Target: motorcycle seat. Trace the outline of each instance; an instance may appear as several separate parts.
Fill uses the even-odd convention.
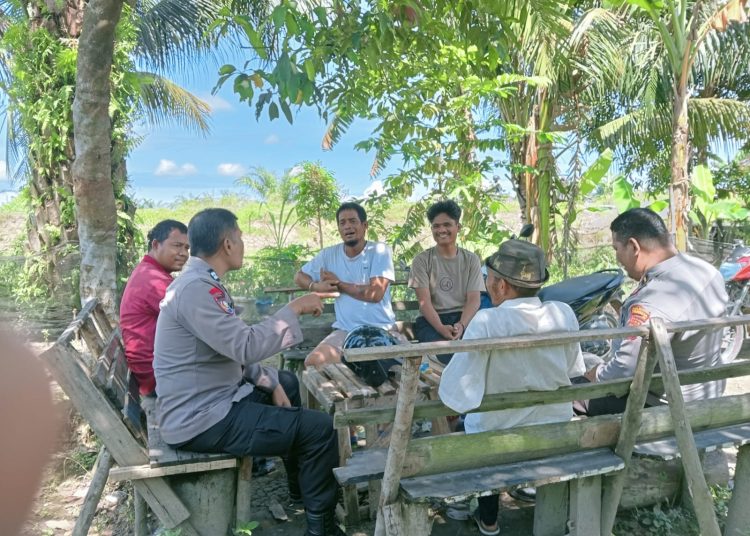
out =
[[[569,304],[586,296],[591,296],[603,293],[620,286],[624,277],[622,271],[618,269],[616,270],[605,270],[582,276],[574,277],[558,283],[542,288],[538,294],[541,301],[557,301]]]

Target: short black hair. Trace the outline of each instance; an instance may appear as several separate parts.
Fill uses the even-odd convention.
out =
[[[340,205],[336,212],[336,222],[338,222],[338,219],[341,212],[345,210],[355,210],[357,213],[359,218],[362,223],[367,223],[367,214],[365,210],[362,206],[355,202],[345,202]]]
[[[528,298],[537,296],[541,288],[533,288],[523,287],[517,286],[506,280],[506,282],[516,293],[518,298]]]
[[[427,211],[427,218],[430,223],[440,214],[445,214],[457,223],[459,223],[462,212],[460,207],[454,200],[449,199],[445,200],[442,200],[435,203],[430,206]]]
[[[175,229],[184,234],[188,232],[187,226],[181,222],[171,219],[167,219],[156,224],[147,234],[148,246],[149,252],[152,248],[152,245],[154,240],[162,244],[168,237],[171,232]]]
[[[194,215],[191,219],[188,226],[188,236],[191,255],[196,256],[209,257],[216,253],[227,234],[238,228],[236,215],[230,211],[222,208],[209,208],[201,211]]]
[[[670,235],[663,220],[657,213],[650,209],[646,208],[632,208],[622,213],[613,220],[610,226],[611,231],[619,242],[623,243],[627,242],[630,238],[634,238],[639,241],[650,240],[656,241],[662,247],[669,247],[671,243]]]

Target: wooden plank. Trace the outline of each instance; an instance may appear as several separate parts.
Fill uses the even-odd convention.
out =
[[[143,425],[143,419],[146,418],[140,403],[140,396],[138,382],[129,370],[127,374],[128,390],[122,412],[125,424],[137,440],[143,445],[147,445],[147,431]]]
[[[76,337],[80,331],[80,328],[90,315],[98,303],[96,299],[92,299],[87,302],[76,316],[76,317],[66,328],[56,341],[57,344],[61,346],[69,346]]]
[[[733,426],[701,431],[694,433],[694,439],[697,449],[703,452],[707,452],[726,447],[739,447],[750,443],[750,424]],[[672,437],[652,441],[637,443],[634,448],[634,454],[640,457],[647,457],[666,461],[679,458],[680,454],[676,439]]]
[[[515,488],[542,486],[605,474],[623,469],[625,463],[608,448],[603,448],[569,454],[507,464],[478,467],[472,470],[406,478],[401,480],[401,492],[405,500],[412,502],[428,502],[437,501],[460,502],[475,497],[484,496]]]
[[[117,330],[114,330],[111,334],[100,354],[97,354],[96,360],[92,374],[91,373],[92,380],[96,386],[103,389],[106,388],[108,380],[111,374],[111,370],[114,361],[117,354],[118,350],[122,348]],[[122,405],[117,408],[121,409]]]
[[[383,507],[396,503],[406,452],[406,447],[409,443],[411,436],[412,417],[419,377],[419,369],[422,357],[405,359],[402,368],[402,375],[397,396],[396,415],[391,434],[391,439],[385,466],[375,530],[376,535],[385,534],[392,536],[387,532],[383,515]],[[393,536],[398,536],[397,532]]]
[[[432,354],[508,349],[547,347],[576,342],[606,339],[619,339],[635,336],[644,336],[649,334],[648,325],[633,327],[583,330],[576,332],[556,332],[510,337],[417,343],[409,345],[353,349],[344,350],[345,358],[351,362],[373,360],[392,357],[413,357]],[[697,330],[718,329],[731,325],[750,325],[750,315],[745,315],[685,322],[676,322],[667,326],[667,333],[678,333]]]
[[[103,393],[94,386],[74,351],[59,342],[69,340],[71,332],[66,329],[58,342],[40,356],[46,363],[54,377],[81,415],[87,421],[119,465],[142,465],[148,463],[148,457],[127,429],[118,413],[109,403]],[[165,527],[170,528],[180,527],[184,536],[193,536],[197,534],[188,520],[190,514],[166,481],[159,477],[137,482],[137,489],[144,497],[153,511]]]
[[[340,392],[332,382],[314,367],[311,367],[304,370],[302,374],[303,382],[309,394],[313,396],[321,406],[321,409],[329,413],[333,411],[335,407],[335,403],[345,400],[344,395]]]
[[[597,536],[601,534],[601,476],[596,476],[577,479],[570,482],[570,536]]]
[[[415,439],[410,442],[405,456],[403,477],[467,470],[484,465],[498,465],[587,449],[615,446],[619,437],[621,415],[605,415],[583,419],[513,428],[467,435],[462,433]],[[725,426],[747,422],[750,418],[750,393],[692,402],[685,405],[691,424],[696,429]],[[345,467],[334,469],[334,473],[340,482],[361,481],[382,476],[384,467],[384,453],[376,448],[354,454]],[[675,429],[667,406],[645,408],[638,437],[644,440],[654,439],[672,433]]]
[[[347,365],[339,363],[330,363],[322,366],[322,371],[329,377],[332,382],[336,383],[340,392],[342,392],[347,399],[361,399],[367,397],[373,396],[377,393],[373,388],[367,385],[359,378],[355,375],[348,376],[342,369],[352,372]]]
[[[97,356],[101,354],[105,347],[105,341],[104,339],[96,328],[90,316],[84,319],[80,326],[79,333],[83,339],[92,356]]]
[[[147,464],[135,466],[113,467],[110,471],[110,480],[115,482],[120,481],[148,479],[159,477],[172,476],[226,469],[232,469],[238,466],[238,458],[205,462],[187,463],[180,465],[173,465],[154,468]]]
[[[372,398],[380,396],[378,390],[366,384],[347,366],[343,364],[339,364],[336,368],[342,375],[355,384],[361,389],[365,398]]]
[[[638,354],[635,372],[629,388],[629,394],[623,416],[622,426],[614,451],[624,460],[625,464],[629,465],[641,423],[642,413],[657,360],[653,342],[648,337],[644,337]],[[602,525],[596,528],[606,535],[611,534],[612,529],[620,502],[627,473],[623,472],[605,479],[604,492],[601,501],[602,508],[598,519]]]
[[[72,532],[72,536],[87,536],[90,526],[94,518],[101,495],[106,484],[110,468],[113,463],[112,457],[106,447],[102,447],[100,450],[93,468],[93,476],[79,514]]]
[[[146,414],[148,435],[148,445],[149,463],[152,468],[162,467],[173,465],[196,463],[230,459],[235,458],[233,455],[224,453],[213,454],[209,453],[199,453],[173,449],[162,439],[155,414],[155,399],[145,398],[143,402],[143,408]]]
[[[695,513],[701,532],[705,536],[720,536],[721,533],[713,506],[713,500],[705,479],[698,453],[693,436],[692,428],[687,417],[676,365],[665,326],[661,318],[652,318],[650,322],[653,340],[664,380],[666,395],[670,410],[675,426],[675,435],[680,452],[689,492],[692,497]]]
[[[553,391],[529,391],[486,395],[477,411],[491,411],[526,407],[534,405],[549,404],[609,396],[623,396],[629,392],[632,378],[624,379],[562,387]],[[750,360],[740,360],[730,364],[701,369],[684,370],[679,373],[680,383],[684,385],[740,376],[750,375]],[[346,410],[336,414],[334,418],[335,426],[392,421],[395,415],[395,407],[367,408]],[[458,414],[438,401],[420,401],[415,404],[414,418],[430,419],[439,416]],[[662,391],[663,383],[660,374],[654,374],[650,386],[655,390]]]
[[[746,535],[750,526],[750,487],[750,445],[745,445],[739,449],[737,457],[737,463],[734,478],[734,486],[731,499],[728,506],[728,511],[725,528],[725,536],[739,536]]]

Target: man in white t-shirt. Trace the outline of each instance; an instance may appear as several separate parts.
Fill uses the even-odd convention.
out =
[[[348,332],[358,326],[367,325],[380,327],[390,331],[401,341],[407,342],[396,330],[396,319],[391,305],[390,284],[395,278],[391,249],[385,244],[366,240],[367,216],[363,207],[356,203],[346,202],[339,207],[336,214],[338,229],[343,243],[323,249],[295,275],[295,282],[300,288],[321,293],[340,293],[334,304],[336,320],[333,324],[334,331],[323,340],[305,359],[305,366],[317,366],[341,361],[343,343]]]

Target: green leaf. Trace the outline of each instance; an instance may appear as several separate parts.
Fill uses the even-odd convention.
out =
[[[276,103],[272,102],[269,106],[268,111],[269,115],[269,119],[272,120],[277,119],[279,116],[279,111],[278,107]]]
[[[315,80],[315,66],[313,60],[309,58],[304,61],[303,67],[305,71],[308,78],[311,82]]]
[[[262,39],[260,35],[253,26],[253,25],[247,17],[243,16],[237,16],[233,19],[244,31],[251,45],[259,56],[263,59],[267,59],[268,56]]]
[[[293,117],[292,113],[288,104],[285,100],[280,100],[279,102],[281,109],[289,123],[292,124],[293,122]]]
[[[712,203],[715,198],[715,190],[712,173],[706,165],[701,164],[701,165],[696,166],[693,173],[692,184],[691,184],[693,192],[701,197],[708,203]]]
[[[236,71],[236,67],[234,65],[228,64],[224,64],[219,70],[219,74],[222,75],[226,75],[234,73]]]
[[[640,201],[636,198],[631,184],[622,176],[618,176],[613,183],[613,196],[615,205],[619,214],[631,208],[640,207]]]
[[[582,175],[580,190],[582,196],[585,196],[594,191],[609,170],[613,159],[613,153],[610,149],[606,149],[598,158]]]
[[[287,7],[282,4],[273,9],[272,16],[272,20],[277,31],[284,25],[286,17]]]
[[[667,200],[656,200],[648,205],[648,208],[652,210],[657,213],[662,211],[669,206],[669,201]]]

